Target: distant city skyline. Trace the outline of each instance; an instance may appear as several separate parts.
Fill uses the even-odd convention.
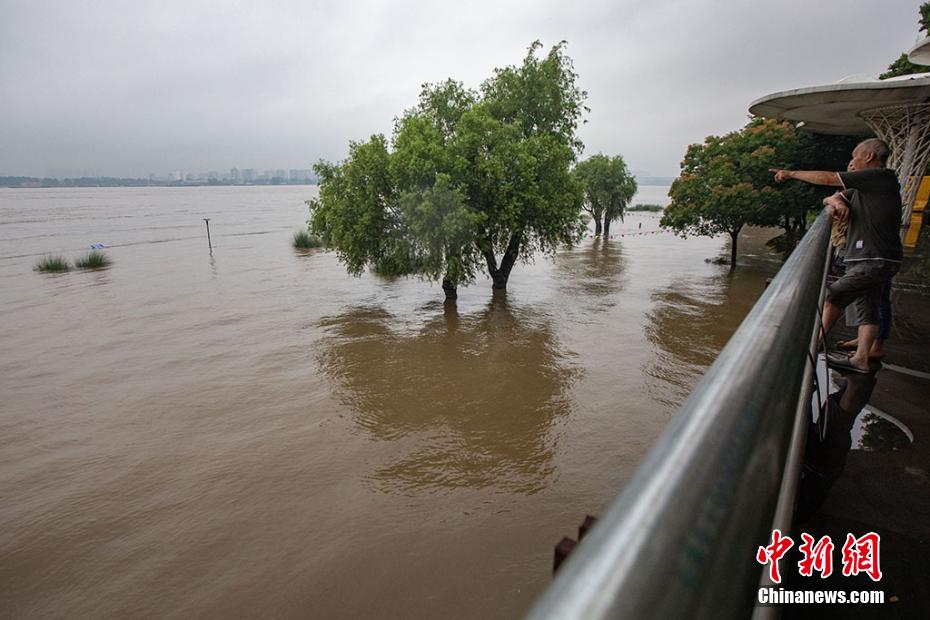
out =
[[[16,188],[57,187],[143,186],[154,185],[287,185],[316,183],[317,178],[312,169],[268,169],[242,168],[234,167],[226,171],[215,170],[196,172],[177,170],[160,174],[152,172],[147,175],[127,177],[122,177],[111,175],[89,175],[85,174],[62,176],[7,175],[0,171],[0,187],[5,186]]]
[[[258,180],[267,180],[276,179],[305,181],[316,177],[311,168],[300,169],[294,168],[289,169],[279,168],[272,168],[266,169],[239,167],[235,166],[226,171],[212,170],[208,171],[192,172],[181,170],[177,170],[164,174],[149,173],[147,178],[168,179],[177,181],[194,180],[208,180],[213,179],[248,182]]]
[[[115,178],[172,182],[197,181],[208,182],[212,180],[247,183],[255,181],[269,181],[277,179],[292,182],[316,181],[317,177],[312,169],[268,169],[264,170],[234,167],[225,172],[215,170],[195,172],[176,170],[165,173],[151,173],[144,175],[123,177],[107,174],[71,174],[54,176],[50,175],[17,175],[0,172],[0,180],[20,177],[38,179],[55,179],[60,180],[86,178]],[[673,180],[674,176],[651,175],[646,171],[632,170],[634,176],[641,184],[652,184],[667,185]]]
[[[93,177],[134,178],[150,178],[182,180],[187,176],[192,175],[197,178],[236,178],[235,170],[245,180],[263,177],[273,178],[280,177],[287,179],[294,177],[304,179],[316,176],[311,167],[301,168],[267,168],[234,166],[230,168],[209,167],[191,170],[181,168],[153,171],[144,174],[124,175],[114,174],[104,170],[98,170],[87,168],[65,168],[57,169],[49,174],[25,174],[16,171],[0,170],[0,177],[22,176],[40,178],[70,178]]]
[[[242,162],[255,169],[309,169],[317,160],[344,160],[351,141],[366,141],[373,133],[391,134],[394,119],[416,103],[422,83],[454,78],[475,89],[499,67],[521,63],[529,44],[538,38],[546,48],[564,39],[591,110],[579,131],[585,154],[622,154],[630,168],[649,175],[674,176],[689,144],[738,129],[747,122],[749,102],[772,92],[833,82],[854,74],[873,79],[918,40],[918,0],[879,3],[869,0],[763,2],[588,0],[566,3],[547,0],[437,5],[420,0],[378,0],[216,4],[199,0],[140,3],[6,0],[0,32],[0,174],[59,178],[81,176],[142,177],[174,171],[226,171]]]

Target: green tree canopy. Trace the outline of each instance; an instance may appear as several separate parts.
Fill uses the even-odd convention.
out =
[[[889,78],[926,72],[930,71],[930,67],[913,63],[909,60],[906,53],[902,53],[894,62],[889,65],[886,71],[879,75],[879,79],[883,80]]]
[[[624,212],[637,190],[636,180],[627,167],[621,155],[611,157],[601,154],[597,154],[575,165],[574,175],[584,190],[585,197],[583,207],[595,220],[595,234],[609,236],[610,221],[623,218]]]
[[[383,135],[374,135],[367,142],[350,144],[348,159],[340,163],[320,162],[314,167],[320,179],[320,197],[310,202],[310,229],[334,249],[351,273],[358,274],[366,267],[397,275],[415,275],[433,280],[442,279],[447,296],[455,297],[457,286],[472,282],[480,271],[490,274],[494,288],[505,289],[514,263],[539,251],[553,253],[559,244],[575,241],[581,229],[580,208],[584,193],[570,170],[582,145],[576,134],[587,94],[578,88],[571,60],[564,54],[564,42],[554,46],[543,58],[536,55],[542,44],[533,42],[522,65],[500,68],[475,92],[452,80],[424,85],[417,105],[397,119],[390,145]]]
[[[923,65],[914,64],[908,58],[906,53],[902,53],[897,59],[888,66],[888,70],[881,74],[878,79],[886,79],[900,76],[926,72],[930,71],[930,67]],[[926,35],[930,33],[930,2],[923,2],[918,9],[919,17],[920,31]]]
[[[703,144],[690,145],[681,166],[681,175],[673,182],[669,194],[672,200],[659,224],[684,236],[691,235],[714,236],[725,233],[731,237],[731,267],[735,267],[738,235],[746,224],[761,226],[782,226],[788,234],[805,230],[808,209],[817,203],[817,191],[806,184],[788,184],[773,186],[771,169],[791,167],[802,152],[795,128],[788,123],[771,120],[755,119],[742,129],[722,136],[709,136]]]

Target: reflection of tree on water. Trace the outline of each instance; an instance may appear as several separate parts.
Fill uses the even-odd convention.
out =
[[[556,418],[571,410],[568,389],[577,371],[568,364],[547,320],[527,310],[517,310],[508,305],[504,296],[497,295],[483,311],[460,317],[453,304],[447,305],[419,330],[410,334],[395,327],[402,322],[381,308],[359,307],[321,321],[326,334],[319,362],[323,371],[333,380],[344,403],[355,412],[354,422],[377,439],[395,441],[400,456],[372,476],[383,490],[404,491],[422,487],[480,487],[496,485],[527,493],[541,489],[551,471],[552,441],[549,430]]]
[[[655,355],[643,368],[644,374],[659,381],[650,385],[652,397],[674,409],[684,402],[697,380],[712,363],[764,290],[766,274],[746,269],[726,270],[714,276],[695,280],[677,279],[668,286],[654,291],[651,296],[654,308],[646,314],[645,336],[655,347]]]
[[[625,264],[622,246],[619,242],[600,239],[596,239],[589,245],[559,253],[556,264],[557,276],[556,280],[560,289],[572,295],[585,296],[607,296],[622,291],[625,284],[624,278]],[[605,309],[613,305],[614,301],[604,300],[599,302],[598,309]]]
[[[861,419],[861,435],[858,439],[857,448],[866,451],[883,451],[904,449],[910,445],[911,440],[901,429],[892,422],[870,412],[866,412]]]

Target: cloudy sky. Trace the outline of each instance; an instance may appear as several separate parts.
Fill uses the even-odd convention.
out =
[[[918,0],[653,0],[505,0],[456,2],[416,0],[313,0],[246,2],[61,0],[1,0],[0,5],[0,175],[65,176],[79,174],[129,176],[228,169],[232,167],[307,168],[317,159],[342,160],[349,141],[392,129],[392,119],[415,102],[421,84],[451,77],[477,87],[496,67],[519,63],[534,38],[549,46],[565,39],[592,110],[582,131],[587,153],[622,153],[632,169],[652,175],[674,176],[687,144],[743,126],[750,101],[771,92],[831,82],[853,74],[875,75],[918,40]]]

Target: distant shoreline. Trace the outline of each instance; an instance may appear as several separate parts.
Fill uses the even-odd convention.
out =
[[[676,177],[636,177],[637,184],[644,186],[670,186],[675,181]]]
[[[292,181],[278,178],[262,181],[236,182],[218,179],[201,182],[170,181],[130,178],[104,177],[56,178],[44,178],[0,175],[0,187],[14,189],[96,188],[119,187],[237,187],[260,186],[311,186],[318,185],[318,179],[304,179]],[[640,177],[636,179],[640,186],[669,186],[675,179],[670,177]]]
[[[307,181],[276,183],[229,183],[225,182],[205,183],[171,182],[131,183],[107,182],[93,183],[89,182],[79,183],[44,183],[40,181],[36,182],[26,182],[15,184],[0,182],[0,186],[9,189],[70,189],[93,188],[154,188],[158,187],[177,188],[208,187],[262,187],[315,186],[318,182],[312,181]]]
[[[29,185],[12,186],[10,185],[4,186],[0,185],[0,188],[7,189],[92,189],[115,188],[185,188],[212,187],[302,187],[317,186],[317,183],[305,182],[301,183],[275,184],[163,184],[141,185],[60,185],[56,186],[50,185],[46,186],[42,185],[33,186]]]

